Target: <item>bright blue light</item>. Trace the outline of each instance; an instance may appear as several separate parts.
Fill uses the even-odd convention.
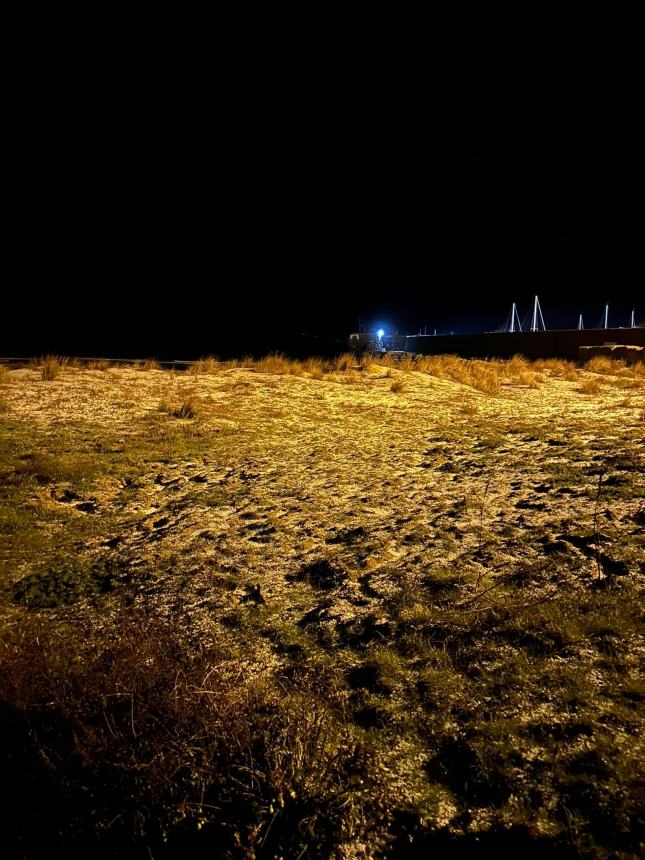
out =
[[[377,336],[380,340],[384,335],[385,333],[383,329],[379,329],[377,332]]]

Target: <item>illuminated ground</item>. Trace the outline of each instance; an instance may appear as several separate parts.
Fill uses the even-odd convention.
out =
[[[193,805],[174,816],[205,835],[210,826],[247,856],[318,856],[422,855],[429,849],[541,850],[550,856],[637,856],[637,780],[639,755],[639,596],[644,576],[643,375],[616,367],[609,372],[506,371],[496,364],[500,389],[490,394],[450,379],[374,365],[316,377],[223,366],[198,375],[122,368],[92,370],[69,367],[47,381],[38,367],[7,371],[0,378],[0,561],[4,669],[21,660],[21,631],[33,629],[55,642],[80,630],[108,653],[125,615],[172,632],[184,654],[207,654],[207,670],[249,690],[256,685],[286,710],[306,700],[325,725],[324,756],[337,744],[363,763],[345,760],[333,792],[324,773],[316,789],[303,774],[243,784],[253,814]],[[131,689],[127,731],[105,719],[121,745],[138,742],[137,715],[148,707]],[[25,683],[0,689],[16,713],[40,712]],[[43,749],[53,771],[70,780],[66,752]],[[134,807],[152,808],[143,776],[132,791]],[[39,733],[28,728],[29,742],[38,747]],[[71,723],[90,717],[65,711]],[[346,806],[326,795],[348,797]]]

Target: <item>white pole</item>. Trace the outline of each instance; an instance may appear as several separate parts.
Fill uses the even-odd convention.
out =
[[[510,333],[514,333],[515,329],[514,327],[515,319],[515,303],[513,303],[512,306],[511,318]]]
[[[605,309],[604,328],[607,329],[608,327],[608,310],[609,306],[610,305],[606,304]]]
[[[635,322],[635,309],[632,309],[631,316],[631,321],[630,326],[631,328],[635,328],[636,327]]]
[[[534,302],[534,308],[532,321],[531,330],[533,332],[537,331],[537,316],[538,298],[536,294]]]
[[[581,313],[579,316],[578,326],[578,330],[583,330],[584,328],[583,321],[583,317]]]

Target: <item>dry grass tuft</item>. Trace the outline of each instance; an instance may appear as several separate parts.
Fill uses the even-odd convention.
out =
[[[108,371],[111,366],[110,362],[106,360],[101,359],[99,360],[92,360],[86,363],[86,368],[90,370],[98,370],[104,372]]]
[[[617,375],[626,369],[625,361],[613,359],[605,356],[595,356],[585,363],[584,369],[595,373],[609,375]]]
[[[201,412],[200,401],[195,395],[189,394],[178,400],[170,400],[165,398],[161,400],[158,407],[158,411],[176,418],[190,420],[197,418]]]
[[[207,374],[214,375],[219,373],[222,368],[222,364],[215,356],[207,356],[202,358],[193,365],[192,370],[193,374]]]
[[[300,689],[288,692],[250,674],[218,646],[203,647],[196,655],[188,650],[176,628],[136,611],[99,630],[49,627],[46,619],[33,618],[22,630],[4,631],[0,640],[0,695],[4,731],[0,739],[0,756],[5,763],[3,788],[16,781],[5,807],[13,824],[6,836],[7,856],[86,856],[87,845],[109,846],[106,856],[184,856],[188,843],[196,856],[336,856],[347,839],[368,839],[370,823],[394,801],[383,781],[376,756],[339,717],[339,695],[331,688],[325,704],[316,695],[316,678],[303,678]]]
[[[340,372],[348,371],[354,368],[357,363],[356,356],[351,353],[344,353],[336,359],[334,365],[336,370]]]
[[[487,394],[498,394],[501,385],[502,371],[502,365],[497,362],[470,360],[465,360],[453,355],[441,355],[437,356],[423,356],[414,364],[413,369],[438,378],[448,379],[473,388]]]
[[[325,378],[325,372],[326,368],[322,359],[316,357],[312,357],[305,360],[302,364],[302,372],[308,374],[313,380],[321,380]]]
[[[59,376],[63,368],[63,363],[57,356],[47,356],[42,359],[41,373],[42,379],[46,381],[53,381]]]
[[[602,387],[599,381],[594,378],[584,380],[579,390],[582,393],[589,395],[596,395],[602,391]]]
[[[255,368],[258,372],[275,374],[280,375],[302,375],[302,366],[299,362],[291,360],[283,354],[279,353],[272,353],[253,363]]]
[[[162,368],[161,364],[155,359],[149,358],[144,361],[141,367],[142,370],[146,371],[157,370],[161,370]]]
[[[568,381],[577,381],[579,374],[575,364],[563,359],[549,358],[547,359],[539,359],[532,363],[532,367],[537,371],[545,371],[556,377],[560,377]]]
[[[392,383],[390,387],[390,392],[397,394],[401,393],[405,390],[405,386],[402,381],[398,380]]]
[[[517,374],[528,369],[529,363],[525,356],[521,354],[515,354],[507,363],[507,369],[510,374]]]
[[[519,373],[519,380],[521,384],[526,386],[531,389],[538,389],[540,385],[540,377],[535,373],[528,371],[524,371]]]

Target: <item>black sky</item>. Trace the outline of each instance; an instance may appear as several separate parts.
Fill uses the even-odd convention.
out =
[[[633,304],[645,323],[641,143],[636,126],[593,108],[584,124],[552,118],[548,123],[509,114],[501,122],[479,111],[464,122],[447,123],[428,113],[412,122],[385,113],[367,127],[344,111],[301,111],[298,104],[275,106],[268,97],[232,109],[185,98],[170,99],[141,94],[115,99],[108,84],[57,100],[44,87],[33,106],[36,130],[25,137],[22,157],[16,172],[20,193],[9,235],[12,258],[7,314],[11,320],[1,354],[59,353],[183,357],[285,348],[300,332],[341,339],[356,328],[359,315],[367,322],[414,333],[423,325],[443,331],[479,331],[499,327],[515,300],[524,314],[537,292],[550,326],[574,326],[581,311],[588,326],[596,325],[608,300],[614,324],[625,324]]]

